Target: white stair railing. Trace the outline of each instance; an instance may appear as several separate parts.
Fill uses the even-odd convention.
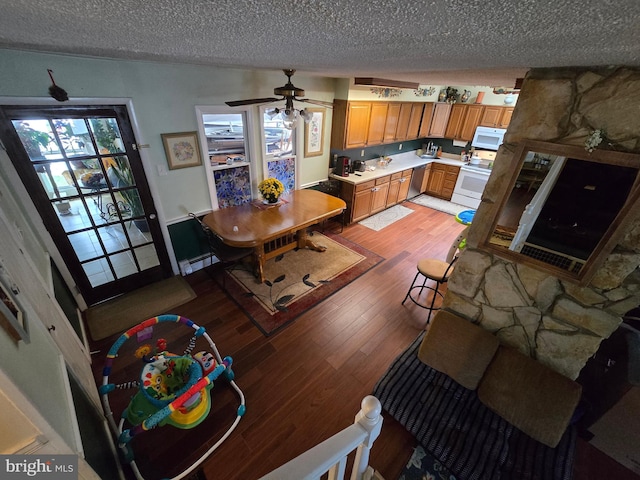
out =
[[[361,403],[361,409],[356,416],[354,424],[350,426],[283,465],[265,476],[260,480],[311,480],[320,479],[323,474],[328,473],[328,480],[344,480],[348,454],[357,449],[351,475],[351,480],[371,480],[374,475],[374,470],[368,465],[370,449],[380,433],[383,420],[381,414],[381,404],[375,396],[366,396]]]

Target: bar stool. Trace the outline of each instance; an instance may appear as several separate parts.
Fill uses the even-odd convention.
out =
[[[403,306],[408,298],[417,305],[430,311],[427,318],[427,324],[431,314],[434,310],[439,310],[439,308],[434,308],[436,296],[445,297],[439,290],[440,285],[447,282],[453,270],[453,267],[458,257],[454,256],[450,262],[447,262],[442,260],[429,258],[420,260],[417,265],[417,272],[409,289],[402,303]],[[429,306],[422,304],[411,294],[413,289],[418,289],[418,296],[426,289],[433,291],[433,297]],[[432,280],[436,282],[436,287],[426,286],[427,280]],[[420,286],[418,278],[421,275],[425,278]]]

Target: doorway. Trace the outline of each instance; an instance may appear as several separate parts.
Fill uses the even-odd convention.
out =
[[[171,276],[172,270],[137,146],[126,105],[90,106],[6,106],[0,106],[0,137],[12,162],[84,299],[90,305]]]

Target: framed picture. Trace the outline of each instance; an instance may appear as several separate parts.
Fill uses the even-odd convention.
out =
[[[21,339],[28,343],[29,339],[27,329],[26,320],[22,306],[17,298],[19,291],[15,285],[8,286],[6,278],[0,275],[0,327],[3,328],[16,343]]]
[[[304,155],[306,157],[320,156],[323,155],[324,136],[324,121],[325,113],[324,109],[308,109],[306,110],[313,113],[312,118],[310,122],[305,124]]]
[[[197,132],[188,132],[161,134],[168,163],[169,169],[177,169],[198,166],[202,164],[202,158],[200,152]]]

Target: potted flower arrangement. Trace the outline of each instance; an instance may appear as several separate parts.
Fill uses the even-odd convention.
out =
[[[278,179],[274,178],[266,178],[258,185],[258,189],[264,199],[268,203],[277,203],[280,196],[284,191],[284,186]]]

